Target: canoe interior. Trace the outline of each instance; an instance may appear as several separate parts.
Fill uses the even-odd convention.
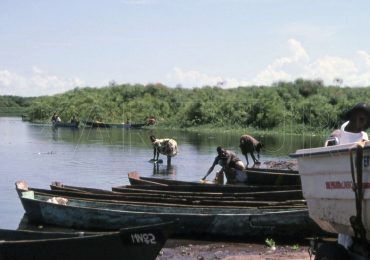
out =
[[[289,185],[294,185],[301,186],[300,176],[296,173],[270,172],[266,172],[258,170],[257,171],[248,169],[246,171],[248,178],[247,185],[268,185],[272,186]],[[167,185],[176,186],[180,185],[195,186],[204,186],[213,187],[211,186],[219,187],[219,184],[210,183],[194,182],[178,180],[158,178],[148,177],[144,177],[140,176],[137,172],[130,172],[128,175],[129,180],[131,185]],[[230,186],[237,186],[235,185],[227,185]]]

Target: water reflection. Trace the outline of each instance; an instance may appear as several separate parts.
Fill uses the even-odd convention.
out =
[[[176,175],[176,170],[177,172],[176,166],[172,164],[170,165],[165,165],[158,163],[153,163],[153,175]]]

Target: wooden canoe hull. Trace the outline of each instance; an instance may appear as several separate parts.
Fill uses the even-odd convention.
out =
[[[292,185],[301,186],[300,177],[297,173],[268,172],[263,171],[247,169],[246,173],[248,177],[247,184],[245,185],[256,185],[283,186],[287,186]],[[155,185],[180,186],[184,185],[189,186],[203,187],[205,186],[212,187],[229,186],[233,187],[244,186],[242,185],[222,185],[211,183],[194,182],[178,180],[148,177],[144,177],[140,176],[138,172],[130,172],[128,175],[129,181],[131,185]]]
[[[169,197],[137,196],[129,196],[117,194],[105,194],[83,193],[72,191],[64,191],[30,188],[27,190],[32,190],[36,194],[44,195],[61,196],[65,198],[90,199],[91,200],[110,201],[128,204],[160,206],[185,207],[220,207],[224,208],[243,207],[284,207],[288,206],[299,208],[305,208],[307,203],[302,199],[293,199],[291,198],[283,200],[278,200],[272,197],[264,198],[245,197],[224,199],[218,198],[183,198]]]
[[[45,201],[47,197],[34,196],[32,191],[20,192],[20,198],[23,206],[30,221],[34,223],[41,223],[60,226],[94,230],[112,230],[131,225],[143,225],[178,220],[177,224],[175,228],[175,234],[180,235],[189,235],[193,236],[206,235],[237,237],[247,237],[272,235],[297,236],[313,235],[316,231],[319,232],[318,227],[310,220],[306,209],[290,209],[289,207],[282,209],[261,209],[257,208],[247,209],[245,208],[241,209],[197,208],[154,207],[139,205],[120,205],[116,203],[110,203],[94,201],[69,200],[68,205],[62,205],[50,203]]]
[[[58,128],[60,127],[65,128],[78,128],[79,126],[79,122],[74,123],[60,122],[54,122],[52,125],[53,127]]]
[[[298,190],[302,187],[296,185],[274,186],[259,186],[245,185],[241,186],[227,185],[218,185],[213,185],[196,186],[190,185],[170,185],[166,186],[158,185],[128,185],[112,187],[112,190],[118,192],[137,192],[147,193],[145,192],[168,194],[192,194],[196,195],[204,193],[234,193],[255,192],[259,192],[291,190]]]
[[[185,201],[193,202],[209,200],[210,201],[222,201],[224,200],[228,202],[237,201],[241,201],[251,199],[273,201],[281,201],[289,199],[292,200],[300,200],[304,198],[301,190],[273,191],[254,192],[232,193],[208,193],[210,192],[177,194],[177,192],[161,193],[160,191],[150,192],[151,191],[145,192],[140,191],[136,193],[134,192],[117,192],[92,188],[72,186],[64,185],[60,183],[54,183],[50,186],[52,191],[58,192],[62,195],[69,195],[74,196],[76,195],[94,198],[125,198],[134,201],[158,201],[162,202],[173,201],[187,202]]]
[[[154,225],[121,229],[120,231],[99,233],[85,233],[81,232],[73,233],[62,233],[48,232],[30,231],[0,230],[0,259],[5,260],[14,260],[35,259],[39,260],[60,259],[76,260],[121,259],[134,259],[138,260],[155,259],[167,239],[172,223]],[[144,237],[148,239],[140,239]]]

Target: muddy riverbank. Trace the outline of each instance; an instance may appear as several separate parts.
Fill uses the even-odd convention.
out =
[[[261,241],[257,243],[249,242],[231,242],[187,240],[188,239],[169,239],[157,258],[157,260],[168,260],[172,259],[181,260],[242,260],[279,259],[302,260],[309,260],[310,256],[308,252],[309,242],[308,241],[299,241],[299,243],[291,243],[277,244],[275,251]]]

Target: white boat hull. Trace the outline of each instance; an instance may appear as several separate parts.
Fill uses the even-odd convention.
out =
[[[349,149],[355,145],[353,144],[298,150],[292,157],[297,157],[302,184],[303,194],[307,202],[310,217],[324,230],[328,232],[345,234],[353,236],[354,233],[349,220],[350,216],[356,216],[356,209],[355,194],[352,188],[352,180]],[[367,232],[367,239],[370,240],[370,166],[369,162],[370,154],[370,142],[367,142],[364,147],[363,160],[363,185],[364,197],[362,207],[362,220]]]

